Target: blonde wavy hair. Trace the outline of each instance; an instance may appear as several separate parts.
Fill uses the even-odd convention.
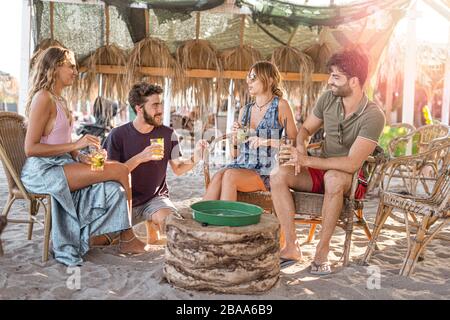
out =
[[[265,61],[259,61],[254,63],[250,69],[250,73],[253,69],[257,78],[260,79],[263,84],[263,88],[265,91],[270,89],[271,93],[282,99],[283,95],[281,84],[281,75],[276,65],[272,64],[271,62]],[[271,78],[273,81],[271,87],[269,88]]]
[[[46,90],[53,92],[56,79],[56,73],[57,67],[61,66],[70,59],[71,51],[62,47],[57,46],[53,46],[48,48],[39,55],[32,71],[32,78],[30,88],[28,92],[28,96],[25,111],[27,117],[30,113],[31,103],[33,98],[36,93],[41,90]]]

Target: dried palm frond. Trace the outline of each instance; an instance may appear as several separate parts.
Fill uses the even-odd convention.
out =
[[[326,73],[328,72],[327,67],[326,65],[332,54],[332,51],[330,47],[327,43],[318,43],[311,46],[304,50],[304,53],[311,57],[314,62],[314,72],[319,73]]]
[[[288,98],[297,104],[302,102],[306,93],[308,92],[311,86],[311,75],[314,69],[314,64],[311,58],[296,48],[288,46],[283,46],[275,49],[272,54],[271,62],[275,64],[281,72],[292,72],[301,74],[301,80],[297,81],[284,81],[283,86],[286,91]]]
[[[114,44],[113,44],[100,47],[92,54],[85,59],[81,64],[82,67],[86,67],[87,69],[81,80],[81,86],[84,92],[85,97],[87,96],[89,100],[93,100],[92,98],[97,96],[98,90],[98,86],[96,66],[99,65],[126,66],[127,60],[127,56],[126,52]],[[101,95],[110,99],[116,99],[122,103],[126,100],[128,92],[128,88],[125,74],[101,74],[102,80],[101,78],[102,87],[100,91]]]
[[[243,45],[241,48],[241,46],[223,51],[221,55],[221,59],[224,70],[241,71],[248,71],[252,65],[256,62],[262,60],[260,52],[249,45]],[[234,97],[238,96],[242,106],[249,99],[246,81],[245,79],[234,79]],[[231,80],[224,80],[224,88],[228,88]]]
[[[41,41],[37,47],[36,47],[32,56],[30,60],[30,70],[32,70],[35,63],[39,55],[48,48],[52,46],[59,46],[64,48],[64,47],[59,41],[52,39],[48,38]]]
[[[329,44],[325,42],[321,42],[313,45],[303,51],[314,60],[314,73],[328,73],[327,67],[327,63],[330,58],[332,54],[332,50]],[[302,110],[302,117],[304,120],[312,109],[315,102],[317,98],[322,92],[326,86],[326,82],[313,82],[310,88],[309,88],[306,101],[304,101],[302,105],[305,106]]]
[[[129,59],[127,65],[127,79],[130,86],[135,82],[143,80],[152,83],[164,84],[164,77],[160,76],[153,76],[141,74],[138,69],[141,67],[151,67],[167,69],[167,77],[178,79],[182,77],[181,70],[177,62],[173,57],[165,42],[160,39],[152,37],[147,37],[136,43],[129,56]]]
[[[215,48],[209,41],[198,39],[196,40],[188,40],[182,43],[176,50],[176,59],[184,72],[190,69],[201,69],[214,70],[218,72],[219,76],[215,82],[213,78],[206,78],[182,77],[175,79],[173,89],[175,95],[179,95],[186,106],[193,110],[199,107],[201,119],[206,121],[209,112],[213,112],[213,108],[209,107],[215,104],[214,97],[221,92],[222,88],[220,77],[222,67]]]

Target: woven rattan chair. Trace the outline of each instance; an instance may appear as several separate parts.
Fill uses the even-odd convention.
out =
[[[337,225],[345,229],[346,235],[344,246],[343,261],[344,266],[348,265],[350,252],[351,238],[353,230],[353,225],[361,226],[369,240],[372,238],[371,233],[369,229],[363,213],[364,203],[363,199],[356,200],[354,196],[358,183],[358,170],[353,176],[351,192],[349,197],[344,198],[344,205],[339,219]],[[322,223],[321,213],[324,195],[320,194],[292,191],[292,194],[296,208],[295,223],[310,224],[310,231],[306,242],[308,243],[313,240],[317,225]],[[270,192],[258,191],[260,192],[238,192],[237,199],[239,201],[257,205],[263,208],[266,213],[271,213],[276,214],[273,205]],[[225,135],[212,141],[208,151],[204,156],[204,168],[205,186],[208,187],[210,180],[210,166],[209,155],[217,143],[229,138],[229,135]],[[375,159],[371,156],[364,164],[374,163]],[[309,146],[314,149],[320,148],[320,142]]]
[[[430,150],[416,155],[392,159],[385,166],[385,173],[381,182],[380,199],[372,238],[361,262],[366,264],[374,250],[377,239],[388,217],[395,211],[402,212],[408,244],[407,253],[400,271],[400,275],[409,276],[413,271],[414,267],[425,247],[450,219],[450,141],[445,141]],[[409,172],[409,176],[404,175],[403,179],[412,180],[411,184],[419,185],[423,188],[414,188],[416,194],[410,194],[403,192],[394,192],[393,173],[400,169],[404,173]],[[430,166],[438,179],[429,179],[429,170]],[[431,189],[430,196],[424,189]]]
[[[15,113],[9,112],[0,112],[0,156],[7,179],[9,195],[1,216],[7,217],[8,223],[25,223],[29,224],[28,231],[28,240],[31,240],[33,230],[34,222],[43,223],[36,218],[40,205],[44,208],[44,245],[42,257],[43,262],[48,260],[51,220],[51,197],[47,194],[35,194],[27,192],[21,181],[20,176],[21,171],[26,159],[24,148],[24,142],[26,129],[23,117]],[[16,199],[22,199],[29,202],[29,220],[8,219],[8,216],[12,205]]]
[[[405,146],[410,142],[412,146],[413,139],[417,137],[418,153],[423,152],[428,150],[435,144],[445,140],[449,137],[450,133],[450,129],[447,125],[443,124],[434,124],[432,125],[426,125],[418,128],[405,135],[396,138],[391,141],[388,145],[388,152],[390,159],[395,158],[395,152],[401,145]],[[411,155],[407,153],[406,155]]]
[[[1,235],[3,231],[4,228],[6,227],[7,221],[6,217],[0,215],[0,256],[3,256],[3,248],[2,244]]]
[[[389,143],[388,148],[389,159],[395,159],[395,152],[398,148],[403,147],[412,146],[415,140],[417,144],[417,153],[423,153],[437,145],[444,143],[449,139],[450,132],[450,128],[443,124],[436,124],[432,125],[428,125],[421,127],[406,135],[394,139]],[[407,179],[409,171],[403,172],[403,166],[398,166],[396,170],[390,173],[391,177],[401,178],[404,186],[407,192],[412,194],[415,193],[414,187],[416,187],[415,180]],[[400,156],[400,158],[406,157],[411,155],[411,151],[407,151],[404,155]],[[386,173],[386,169],[383,166],[382,171]],[[436,161],[439,159],[433,159]]]
[[[396,142],[399,137],[395,137],[389,142],[386,154],[384,154],[384,150],[379,146],[379,151],[375,159],[376,161],[368,167],[369,173],[368,187],[367,192],[370,192],[378,187],[380,182],[383,170],[383,164],[389,160],[395,157]],[[396,123],[389,126],[392,128],[404,129],[404,134],[400,137],[408,136],[415,131],[415,126],[405,123]]]

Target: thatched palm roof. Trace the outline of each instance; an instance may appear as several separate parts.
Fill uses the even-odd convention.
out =
[[[330,53],[347,46],[358,45],[365,47],[371,56],[371,71],[374,69],[396,23],[402,16],[410,0],[369,0],[364,2],[349,0],[335,0],[333,8],[327,3],[321,6],[314,5],[316,1],[307,1],[301,5],[293,5],[293,1],[233,0],[216,0],[212,1],[192,0],[181,1],[129,0],[102,0],[110,6],[110,42],[114,43],[128,51],[132,50],[134,44],[148,36],[162,40],[174,57],[182,44],[197,38],[209,42],[217,51],[217,55],[221,55],[244,44],[251,45],[255,53],[259,53],[261,57],[270,58],[275,48],[289,44],[297,52],[306,52],[313,60],[315,72],[323,72],[323,67]],[[37,43],[53,34],[54,38],[76,53],[78,60],[82,60],[104,45],[105,31],[104,9],[95,1],[71,0],[79,4],[62,3],[56,2],[53,7],[54,31],[50,30],[50,9],[48,1],[34,0],[35,11],[34,36]],[[307,94],[313,98],[319,91],[322,85],[313,85]],[[196,28],[196,11],[201,11],[201,22],[198,32]],[[241,33],[241,14],[247,14],[244,29]],[[145,18],[146,7],[148,12],[149,20]],[[195,94],[199,96],[205,95],[206,91]],[[148,28],[144,27],[148,20]],[[298,95],[305,96],[301,91]]]

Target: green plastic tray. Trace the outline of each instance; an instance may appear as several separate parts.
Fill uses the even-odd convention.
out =
[[[261,215],[263,211],[262,207],[241,202],[215,200],[213,201],[203,201],[195,203],[190,206],[192,210],[193,217],[196,221],[212,225],[227,226],[244,226],[259,223]]]

